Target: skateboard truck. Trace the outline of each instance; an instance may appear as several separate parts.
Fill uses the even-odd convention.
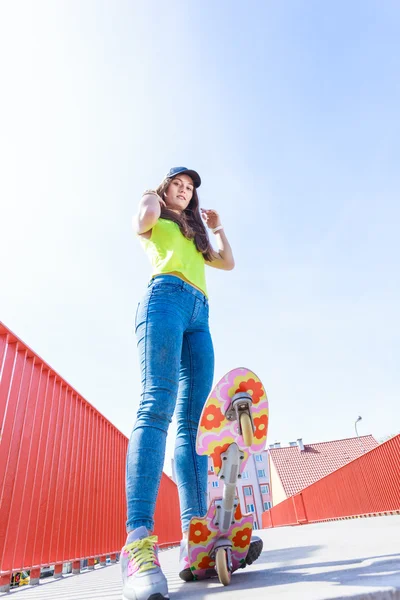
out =
[[[237,392],[233,397],[230,405],[228,409],[225,414],[226,418],[231,421],[238,420],[238,429],[241,436],[242,434],[242,429],[240,417],[241,413],[246,413],[250,416],[253,433],[255,432],[255,429],[251,412],[252,401],[252,397],[249,393],[245,392]]]
[[[238,497],[235,497],[237,480],[241,477],[240,470],[240,463],[244,458],[244,454],[239,448],[236,443],[232,443],[225,452],[221,453],[221,466],[218,477],[224,481],[223,495],[222,499],[215,500],[216,512],[214,522],[219,528],[222,533],[226,533],[234,522],[234,513],[239,503]]]

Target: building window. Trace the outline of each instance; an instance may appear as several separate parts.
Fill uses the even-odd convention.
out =
[[[256,461],[259,462],[263,462],[263,458],[262,455],[256,455]]]
[[[212,487],[215,488],[219,487],[219,481],[212,481]]]
[[[258,530],[258,525],[256,521],[254,521],[253,524],[253,530]]]
[[[213,464],[211,464],[209,469],[210,471],[210,472],[214,473],[214,468]]]
[[[252,503],[246,505],[246,511],[251,513],[255,512],[254,504]]]
[[[263,477],[267,476],[265,474],[265,469],[259,469],[258,472],[258,477]]]
[[[264,502],[264,510],[269,510],[271,507],[271,502],[267,501],[268,502]]]
[[[244,488],[243,486],[244,495],[246,496],[250,496],[252,495],[252,491],[250,486],[245,486]]]
[[[261,485],[261,493],[264,494],[269,494],[269,484],[265,484]]]
[[[248,479],[249,477],[249,475],[247,471],[244,471],[242,474],[242,479]]]

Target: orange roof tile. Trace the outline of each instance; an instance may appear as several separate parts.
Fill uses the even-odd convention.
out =
[[[291,496],[320,479],[362,455],[361,443],[366,452],[376,448],[378,444],[372,435],[351,438],[304,445],[304,451],[300,451],[298,446],[275,448],[269,448],[270,458],[275,467],[283,485],[287,497]]]

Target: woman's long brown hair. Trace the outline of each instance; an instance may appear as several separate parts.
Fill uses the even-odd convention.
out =
[[[181,232],[187,239],[194,240],[197,250],[203,254],[205,260],[209,262],[213,260],[215,254],[210,242],[203,220],[200,213],[199,205],[199,201],[196,188],[193,188],[193,194],[188,206],[183,212],[179,214],[162,206],[161,211],[160,218],[170,220],[178,224]],[[164,194],[167,190],[173,178],[167,178],[158,187],[156,191],[161,198],[164,198]]]

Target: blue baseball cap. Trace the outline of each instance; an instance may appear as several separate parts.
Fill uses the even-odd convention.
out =
[[[196,171],[189,169],[185,167],[175,167],[170,169],[165,178],[172,178],[178,175],[183,173],[186,174],[192,178],[195,188],[196,188],[200,187],[201,183],[201,179],[199,175]]]

